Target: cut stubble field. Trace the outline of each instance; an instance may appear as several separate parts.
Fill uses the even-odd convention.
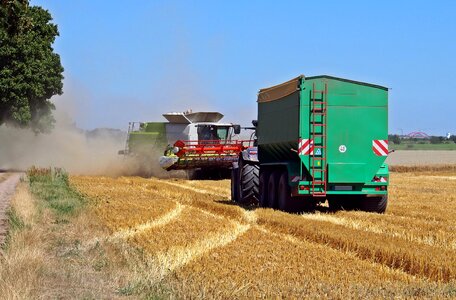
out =
[[[391,173],[390,202],[386,215],[352,211],[342,211],[335,213],[318,212],[295,215],[269,209],[246,209],[233,204],[230,199],[230,181],[188,181],[181,179],[165,179],[130,177],[111,178],[104,177],[74,176],[70,178],[71,185],[88,198],[95,213],[112,234],[108,237],[94,237],[94,241],[125,241],[144,252],[148,258],[148,276],[164,296],[171,295],[178,298],[229,298],[322,296],[336,298],[421,297],[456,297],[456,172],[417,172]]]

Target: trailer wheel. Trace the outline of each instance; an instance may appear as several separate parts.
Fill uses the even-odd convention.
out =
[[[259,165],[246,162],[241,164],[240,185],[240,192],[239,203],[246,205],[258,204],[259,190]]]
[[[275,171],[269,176],[268,185],[268,207],[276,209],[278,206],[278,185],[280,177],[280,171]]]
[[[363,197],[362,201],[360,203],[360,209],[363,211],[370,212],[383,213],[386,211],[388,200],[388,194],[380,196],[374,197]]]
[[[198,175],[196,171],[198,170],[185,170],[186,175],[186,179],[189,180],[195,180],[197,179],[197,175]]]
[[[270,172],[266,171],[261,171],[260,169],[259,182],[259,203],[260,207],[267,207],[269,206],[268,199],[268,181],[270,176]]]
[[[360,203],[360,199],[359,195],[334,195],[330,197],[328,197],[328,202],[330,210],[332,211],[347,210],[345,211],[355,210],[359,208]]]
[[[238,202],[240,197],[239,196],[239,169],[238,167],[236,168],[232,168],[231,171],[231,198],[234,202]]]
[[[278,185],[278,205],[279,209],[283,211],[290,212],[294,211],[297,208],[293,206],[291,194],[291,190],[290,187],[288,183],[288,176],[287,172],[283,172],[280,177]]]

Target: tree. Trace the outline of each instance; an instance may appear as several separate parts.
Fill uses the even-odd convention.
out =
[[[433,144],[438,144],[442,143],[443,139],[442,137],[436,136],[431,136],[430,139],[430,143]]]
[[[51,112],[56,108],[50,100],[52,96],[62,94],[63,82],[63,69],[59,55],[54,52],[52,45],[59,34],[57,25],[51,23],[52,17],[48,11],[38,6],[29,6],[28,0],[1,0],[0,11],[0,125],[5,123],[21,127],[30,127],[36,132],[45,132],[51,130],[55,121]]]
[[[389,135],[388,139],[390,139],[388,140],[395,144],[399,144],[401,143],[401,139],[400,139],[399,135]]]
[[[450,136],[450,140],[452,140],[455,144],[456,142],[456,135],[452,135]]]

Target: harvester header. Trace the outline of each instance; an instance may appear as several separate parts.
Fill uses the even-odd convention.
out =
[[[239,154],[250,145],[252,141],[239,139],[240,125],[220,122],[224,115],[219,112],[194,112],[190,110],[185,112],[174,112],[162,114],[168,122],[144,122],[135,127],[135,123],[130,123],[126,147],[121,153],[144,156],[158,156],[156,149],[161,149],[163,155],[159,157],[159,163],[162,168],[168,171],[173,170],[191,170],[200,169],[208,171],[219,170],[228,171],[234,161],[237,161]]]

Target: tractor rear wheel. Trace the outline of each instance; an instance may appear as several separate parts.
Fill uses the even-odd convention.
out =
[[[239,169],[238,167],[236,168],[232,168],[231,171],[231,198],[234,202],[238,202],[240,197],[239,194]]]
[[[288,212],[294,211],[297,207],[293,207],[292,197],[291,196],[291,191],[290,187],[288,183],[288,176],[287,172],[282,172],[282,173],[279,180],[278,187],[278,206],[280,210]]]
[[[264,172],[260,170],[259,181],[259,206],[262,207],[268,207],[269,203],[268,202],[268,181],[270,176],[270,172],[265,170]]]
[[[278,185],[280,177],[281,172],[279,171],[275,171],[269,176],[268,185],[268,207],[276,209],[278,206]]]
[[[386,211],[388,200],[388,196],[386,193],[385,195],[372,197],[363,197],[363,198],[360,203],[359,208],[363,211],[370,212],[383,213]]]
[[[241,167],[240,172],[240,192],[239,203],[246,205],[258,204],[259,194],[259,165],[257,164],[247,162],[243,162],[240,167]]]

